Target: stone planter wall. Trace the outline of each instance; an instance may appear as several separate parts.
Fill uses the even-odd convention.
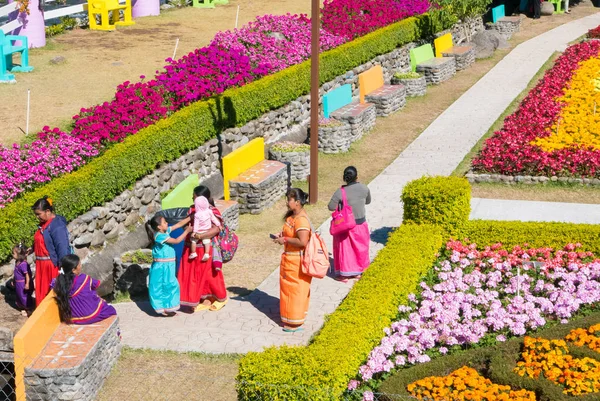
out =
[[[482,17],[478,17],[469,22],[465,24],[461,23],[455,25],[449,30],[452,34],[453,39],[453,43],[456,45],[466,42],[468,42],[470,38],[476,34],[485,30],[485,26]],[[467,38],[466,32],[470,33],[469,34],[469,38]]]
[[[114,287],[113,296],[116,296],[121,293],[129,293],[132,298],[147,295],[147,279],[151,263],[145,263],[123,262],[122,256],[114,259],[114,268],[113,273]],[[151,249],[136,250],[148,255],[152,254]]]
[[[276,160],[284,163],[288,163],[291,167],[290,178],[294,181],[305,181],[310,173],[310,151],[300,152],[290,152],[274,151],[272,148],[269,152],[271,160]]]
[[[487,23],[487,29],[495,30],[499,32],[504,39],[509,40],[512,36],[512,35],[520,30],[520,21],[521,23],[520,17],[505,17],[494,24],[492,23]]]
[[[342,153],[348,151],[352,142],[353,142],[358,138],[353,133],[350,124],[346,122],[340,122],[340,125],[326,126],[319,126],[318,143],[319,150],[324,153]]]
[[[422,76],[418,78],[408,79],[404,79],[392,78],[391,83],[393,85],[403,85],[406,89],[406,96],[411,97],[423,96],[426,94],[427,84],[426,77]]]
[[[72,368],[50,368],[42,369],[26,368],[24,378],[27,400],[38,401],[70,400],[77,401],[91,401],[95,399],[104,381],[109,374],[112,367],[116,362],[120,354],[121,346],[118,331],[118,317],[112,323],[79,366]]]
[[[470,183],[502,183],[510,185],[513,184],[524,184],[531,185],[544,184],[548,182],[557,182],[569,184],[577,184],[591,186],[600,186],[600,179],[594,178],[561,177],[555,176],[550,177],[542,176],[530,176],[526,175],[522,176],[513,176],[497,174],[479,174],[469,173],[465,176]]]

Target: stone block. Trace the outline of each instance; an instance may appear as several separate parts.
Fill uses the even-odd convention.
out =
[[[394,85],[403,85],[406,90],[406,96],[413,97],[424,96],[426,93],[427,82],[425,77],[422,76],[418,78],[404,79],[392,78],[391,82],[393,86]]]
[[[282,196],[284,195],[287,189],[287,166],[281,162],[264,160],[252,167],[230,181],[230,199],[239,202],[239,213],[249,213],[258,214],[270,207]],[[252,199],[259,199],[259,202],[249,201]]]
[[[365,100],[369,103],[375,104],[376,108],[376,112],[378,116],[387,116],[397,111],[406,105],[406,88],[402,85],[384,85],[384,86],[372,92],[365,96]]]
[[[417,65],[416,71],[424,76],[428,85],[437,85],[449,79],[456,74],[456,60],[452,57],[444,57],[440,58],[433,58],[423,63]]]
[[[375,105],[371,103],[366,103],[362,104],[353,102],[349,105],[343,107],[331,113],[331,117],[337,120],[349,123],[351,129],[353,141],[357,140],[374,128],[376,122],[377,110]]]
[[[454,47],[445,52],[441,53],[445,57],[453,57],[456,62],[456,70],[458,71],[463,70],[467,68],[475,62],[475,56],[476,52],[474,47],[470,46],[454,46]]]

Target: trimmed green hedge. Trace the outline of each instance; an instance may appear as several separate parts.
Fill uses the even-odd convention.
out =
[[[336,311],[327,318],[324,326],[308,347],[294,347],[270,348],[261,353],[250,353],[240,361],[238,380],[238,400],[266,399],[275,400],[337,400],[346,388],[348,381],[355,376],[359,368],[370,352],[382,340],[384,328],[389,326],[398,313],[397,306],[406,301],[408,294],[415,290],[420,279],[430,268],[443,244],[444,237],[442,228],[426,225],[403,225],[390,236],[386,246],[379,254]]]
[[[57,178],[33,191],[26,193],[0,211],[0,229],[4,233],[0,239],[0,261],[10,257],[12,246],[22,240],[30,242],[37,225],[30,208],[35,201],[45,195],[52,197],[57,207],[57,212],[71,220],[92,208],[110,200],[153,170],[162,162],[169,162],[200,146],[208,140],[216,137],[224,129],[245,124],[269,111],[285,105],[310,91],[310,60],[261,79],[242,87],[231,89],[209,100],[197,102],[179,111],[170,117],[142,130],[108,149],[105,153],[77,171]],[[320,82],[324,83],[356,67],[430,33],[426,25],[419,20],[426,16],[406,19],[376,31],[320,55]]]
[[[585,401],[598,400],[599,393],[576,396],[564,395],[559,386],[543,378],[534,379],[518,376],[513,370],[521,356],[520,354],[523,346],[523,337],[512,339],[504,343],[482,348],[476,348],[446,356],[438,357],[427,363],[417,365],[398,371],[390,376],[379,389],[381,393],[408,396],[407,385],[421,379],[431,376],[444,376],[463,366],[472,367],[496,384],[508,385],[515,389],[524,389],[536,392],[536,401]],[[600,322],[600,312],[594,312],[589,316],[578,318],[566,324],[558,324],[530,335],[534,337],[542,337],[548,339],[563,339],[572,330],[576,328],[586,328]],[[600,359],[600,354],[587,348],[577,347],[568,342],[569,353],[578,358],[589,357],[595,359]]]
[[[410,182],[403,188],[402,201],[404,205],[403,221],[408,223],[423,224],[435,224],[444,228],[450,233],[455,233],[469,220],[470,210],[471,188],[466,178],[437,176],[435,177],[424,177]]]
[[[456,235],[457,239],[463,240],[467,238],[471,241],[481,246],[486,246],[501,242],[507,249],[518,245],[520,246],[526,243],[534,247],[550,247],[561,250],[567,243],[578,243],[582,244],[582,250],[593,252],[600,257],[600,226],[587,224],[530,222],[510,221],[499,221],[473,220],[467,222]]]

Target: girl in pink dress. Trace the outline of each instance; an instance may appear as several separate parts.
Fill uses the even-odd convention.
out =
[[[219,227],[221,227],[221,223],[219,219],[218,220],[210,207],[210,205],[206,197],[202,196],[199,196],[194,199],[194,205],[195,211],[194,216],[193,233],[198,234],[202,234],[211,229],[212,225]],[[211,238],[202,239],[202,243],[204,248],[204,253],[202,259],[203,262],[207,261],[210,257],[211,245]],[[197,257],[196,249],[197,245],[197,241],[192,235],[189,259],[193,259]]]

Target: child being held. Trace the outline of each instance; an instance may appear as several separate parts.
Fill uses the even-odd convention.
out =
[[[207,198],[203,196],[197,196],[194,201],[194,205],[195,209],[194,216],[193,233],[197,234],[201,234],[209,230],[213,224],[218,227],[222,227],[220,221],[214,214],[210,208]],[[203,239],[202,241],[204,248],[204,254],[202,258],[203,262],[208,260],[210,257],[209,253],[210,249],[211,239]],[[189,259],[193,259],[197,257],[196,249],[197,241],[192,234]]]
[[[27,316],[34,308],[35,303],[32,297],[33,290],[34,290],[31,270],[29,265],[26,260],[28,252],[26,247],[21,244],[19,244],[13,247],[13,257],[15,260],[14,277],[14,281],[16,293],[16,304],[22,315]]]
[[[60,267],[59,274],[54,283],[53,288],[56,295],[55,300],[58,306],[60,320],[64,323],[84,325],[96,323],[117,314],[113,306],[106,303],[96,292],[96,290],[101,282],[81,272],[82,269],[80,259],[77,255],[71,254],[63,257],[59,263]]]

